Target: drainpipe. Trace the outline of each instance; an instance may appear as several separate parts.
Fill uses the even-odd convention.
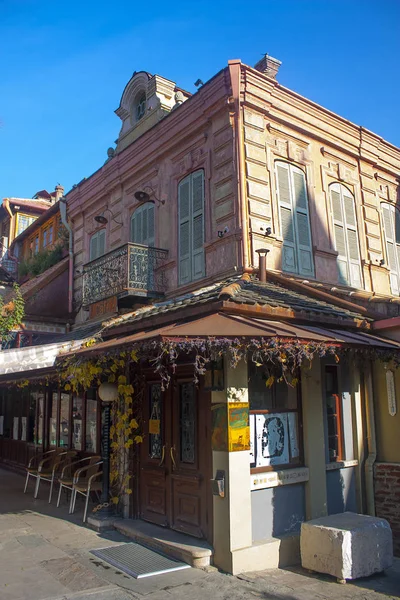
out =
[[[69,272],[68,295],[68,312],[72,314],[73,298],[73,234],[72,229],[67,220],[67,200],[63,195],[59,200],[60,214],[63,225],[65,226],[69,233]]]
[[[373,366],[371,361],[364,373],[364,379],[366,403],[366,415],[367,437],[368,456],[365,462],[366,498],[367,500],[367,513],[372,516],[375,516],[375,507],[373,469],[377,455],[375,422],[372,372]]]

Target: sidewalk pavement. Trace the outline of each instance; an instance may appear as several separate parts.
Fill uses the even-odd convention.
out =
[[[56,509],[54,498],[52,505],[48,504],[48,487],[43,484],[38,500],[33,500],[33,482],[25,496],[22,492],[24,481],[21,475],[0,468],[0,600],[188,600],[214,599],[219,600],[240,600],[244,599],[265,600],[377,600],[400,599],[400,560],[384,574],[339,586],[331,577],[312,575],[299,568],[270,570],[259,573],[249,573],[237,577],[224,574],[212,569],[207,572],[195,568],[138,580],[134,579],[99,560],[88,552],[92,549],[115,545],[129,540],[115,531],[99,534],[82,525],[82,504],[77,505],[76,515],[68,515],[65,500],[62,508]]]

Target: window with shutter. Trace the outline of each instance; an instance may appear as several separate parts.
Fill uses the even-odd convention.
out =
[[[178,187],[179,225],[179,240],[178,244],[179,254],[179,283],[182,285],[205,276],[204,256],[204,173],[202,169],[191,174],[181,181]]]
[[[362,276],[359,247],[357,228],[357,223],[354,198],[346,187],[338,183],[334,183],[329,186],[330,193],[335,249],[338,253],[337,262],[339,278],[339,282],[343,284],[358,288],[362,288]]]
[[[131,216],[130,239],[131,242],[148,246],[153,247],[155,246],[155,235],[154,212],[154,203],[148,202],[138,207]]]
[[[101,256],[105,253],[105,242],[106,230],[102,229],[97,232],[90,238],[89,259],[91,261]]]
[[[383,223],[385,236],[386,246],[387,262],[390,269],[390,281],[392,294],[396,295],[400,295],[400,216],[399,211],[394,205],[386,203],[382,203],[381,207],[382,211]]]
[[[305,176],[302,170],[295,166],[278,160],[275,164],[281,233],[283,239],[282,258],[282,270],[313,277],[314,271],[308,205],[308,200]]]

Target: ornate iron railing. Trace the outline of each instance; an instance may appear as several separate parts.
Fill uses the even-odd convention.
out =
[[[165,275],[161,267],[168,254],[167,250],[130,243],[128,243],[84,265],[83,270],[83,305],[86,306],[116,295],[120,297],[128,295],[147,296],[152,295],[156,296],[163,293],[165,289]]]

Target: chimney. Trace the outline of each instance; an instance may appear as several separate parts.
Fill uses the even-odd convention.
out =
[[[269,77],[275,79],[280,66],[282,63],[278,60],[267,54],[259,61],[257,63],[254,68],[263,73]]]
[[[55,202],[56,202],[63,196],[64,192],[64,187],[59,184],[57,184],[55,188]]]
[[[270,250],[265,248],[264,248],[256,250],[259,256],[259,281],[262,282],[266,282],[267,278],[266,277],[266,261],[267,255]]]

